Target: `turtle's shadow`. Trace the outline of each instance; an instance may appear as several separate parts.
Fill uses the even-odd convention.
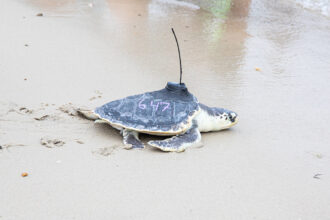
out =
[[[109,136],[109,135],[113,138],[120,140],[122,139],[122,134],[121,136],[120,131],[112,127],[112,126],[105,123],[96,123],[93,125],[96,130],[97,130],[97,133],[103,136]]]
[[[110,136],[120,141],[122,141],[122,137],[123,138],[120,131],[105,123],[100,124],[96,123],[95,125],[94,123],[94,127],[97,131],[97,133],[103,136]],[[158,136],[140,133],[139,135],[139,139],[146,145],[147,145],[147,142],[153,140],[163,140],[170,137],[171,136]]]
[[[172,136],[160,136],[145,134],[140,133],[139,137],[141,138],[139,139],[145,143],[149,142],[147,141],[156,140],[163,140]]]
[[[141,141],[142,141],[148,150],[149,151],[156,153],[168,153],[170,152],[163,151],[157,148],[153,147],[152,147],[149,145],[148,144],[149,141],[154,140],[163,140],[172,136],[158,136],[154,135],[144,134],[141,133],[139,136]]]
[[[123,138],[121,132],[110,125],[106,123],[102,124],[97,123],[92,126],[96,129],[97,133],[104,137],[114,138],[116,142],[123,142]],[[170,138],[172,136],[162,136],[152,135],[140,133],[139,135],[139,139],[143,142],[147,149],[144,149],[155,153],[163,152],[161,153],[168,153],[170,152],[163,151],[157,148],[151,147],[148,144],[149,141],[154,140],[163,140],[167,138]],[[226,130],[210,132],[205,132],[201,133],[202,135],[202,141],[204,136],[206,138],[209,136],[213,135],[217,133],[220,139],[222,136],[232,132],[236,130],[234,129],[226,129]],[[205,142],[203,142],[203,147],[205,144]]]
[[[96,129],[97,133],[101,135],[102,136],[111,138],[115,139],[116,142],[122,142],[122,138],[123,138],[120,131],[114,128],[110,125],[105,123],[100,124],[96,123],[95,125],[94,123],[94,128]],[[140,133],[139,135],[139,139],[143,142],[146,147],[145,151],[146,150],[156,153],[172,153],[170,152],[163,151],[157,148],[151,147],[148,144],[149,141],[154,140],[163,140],[167,138],[169,138],[172,136],[162,136],[152,135]],[[207,133],[202,133],[202,137],[203,135],[207,136]],[[222,132],[226,133],[228,131],[224,130],[226,131],[221,131],[222,134]],[[212,132],[207,132],[210,133],[214,133]]]

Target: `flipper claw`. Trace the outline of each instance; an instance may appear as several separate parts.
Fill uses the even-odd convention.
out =
[[[138,135],[139,134],[135,131],[133,131],[126,129],[124,129],[122,133],[123,137],[123,141],[126,146],[130,148],[125,148],[128,149],[143,149],[145,147],[143,143],[139,140]]]

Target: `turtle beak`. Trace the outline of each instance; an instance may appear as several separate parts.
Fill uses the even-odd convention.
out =
[[[234,112],[230,112],[228,115],[230,120],[232,123],[236,123],[238,120],[237,114]]]

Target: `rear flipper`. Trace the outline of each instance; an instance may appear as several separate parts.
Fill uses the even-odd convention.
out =
[[[144,144],[139,140],[138,136],[138,132],[129,130],[128,129],[124,129],[122,132],[123,136],[123,140],[124,144],[128,146],[128,149],[142,149],[144,148]]]
[[[87,119],[92,120],[97,120],[99,117],[96,115],[95,114],[93,111],[82,108],[78,108],[77,111],[78,113]]]
[[[147,143],[153,147],[154,147],[158,148],[163,151],[181,152],[185,150],[186,148],[194,145],[200,142],[201,140],[201,135],[196,125],[195,127],[190,128],[187,132],[181,135],[170,138],[160,141],[150,141]]]

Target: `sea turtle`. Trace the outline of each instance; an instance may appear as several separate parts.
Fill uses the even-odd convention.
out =
[[[200,132],[216,131],[226,129],[236,124],[238,119],[236,113],[222,108],[209,107],[198,102],[197,98],[189,92],[186,86],[182,81],[182,71],[181,58],[179,46],[174,30],[172,29],[177,45],[180,63],[180,83],[168,82],[165,88],[160,90],[131,96],[104,104],[92,111],[84,110],[77,110],[84,116],[97,122],[106,123],[121,131],[124,144],[134,148],[144,148],[144,144],[139,139],[139,133],[143,133],[161,136],[173,136],[164,140],[148,141],[149,145],[160,149],[164,151],[174,151],[179,152],[183,151],[188,147],[201,142],[201,136]]]
[[[201,136],[200,132],[216,131],[226,129],[236,124],[238,119],[237,113],[221,108],[209,107],[198,102],[197,98],[192,94],[188,90],[184,83],[178,83],[168,82],[165,88],[160,90],[131,96],[104,104],[92,111],[88,111],[80,110],[79,112],[89,119],[94,119],[96,122],[107,123],[122,132],[124,145],[128,145],[132,148],[144,148],[144,144],[139,139],[139,133],[161,136],[173,136],[163,140],[155,140],[147,142],[150,146],[158,148],[164,151],[171,151],[180,152],[193,145],[201,141]]]

